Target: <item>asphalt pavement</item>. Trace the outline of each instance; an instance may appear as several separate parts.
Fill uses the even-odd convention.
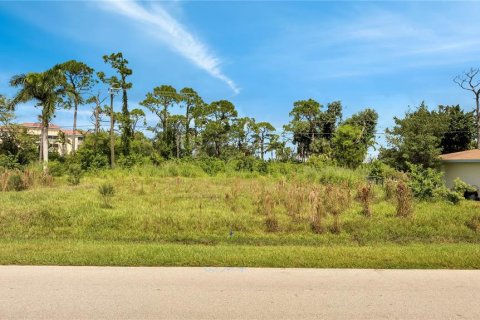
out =
[[[384,270],[334,269],[288,269],[234,268],[102,267],[14,266],[0,266],[0,319],[238,319],[480,319],[480,271],[468,270]]]

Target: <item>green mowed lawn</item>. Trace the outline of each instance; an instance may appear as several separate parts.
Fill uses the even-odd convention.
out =
[[[480,246],[473,244],[410,244],[406,245],[384,244],[372,246],[347,246],[343,245],[325,246],[259,246],[237,245],[193,245],[152,242],[148,243],[57,240],[10,240],[0,242],[0,263],[5,264],[12,264],[102,266],[202,266],[233,267],[290,267],[313,268],[423,268],[476,269],[480,268]]]
[[[317,234],[311,231],[308,197],[290,198],[290,194],[282,190],[293,184],[305,192],[316,186],[310,182],[267,177],[246,178],[234,177],[163,177],[150,173],[130,173],[118,170],[101,172],[84,177],[78,186],[69,186],[63,178],[57,178],[52,186],[35,188],[20,192],[0,192],[0,264],[114,265],[153,265],[309,267],[410,268],[480,268],[480,233],[468,226],[472,218],[480,214],[480,203],[463,201],[458,205],[441,202],[423,202],[415,204],[415,215],[410,218],[396,218],[394,201],[387,201],[381,188],[377,187],[371,219],[362,215],[360,204],[354,202],[350,208],[340,216],[342,230],[340,234],[329,232],[333,220],[329,216],[324,220],[325,233]],[[274,209],[278,224],[278,232],[266,232],[265,215],[260,211],[264,189],[271,190],[275,196]],[[110,201],[111,208],[104,208],[97,188],[106,181],[114,185],[116,193]],[[285,206],[286,201],[298,201],[298,214],[292,217]]]

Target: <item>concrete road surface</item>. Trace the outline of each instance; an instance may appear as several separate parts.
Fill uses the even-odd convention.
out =
[[[412,270],[279,269],[221,268],[153,268],[5,266],[0,268],[0,319],[30,318],[35,319],[210,319],[480,319],[480,271]]]

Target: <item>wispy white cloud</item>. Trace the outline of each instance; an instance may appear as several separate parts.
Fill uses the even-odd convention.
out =
[[[473,13],[478,14],[478,9],[471,13],[465,11],[469,8],[461,8],[457,11],[449,9],[448,15],[451,21],[468,21],[470,28],[465,28],[463,24],[459,24],[445,20],[445,14],[430,12],[420,14],[416,7],[407,7],[402,11],[387,9],[383,6],[361,6],[359,10],[349,11],[341,15],[331,17],[322,21],[307,21],[287,26],[282,34],[265,43],[256,57],[264,61],[264,66],[276,71],[279,65],[294,64],[296,73],[300,70],[304,70],[304,76],[310,79],[348,78],[397,73],[413,69],[441,66],[455,66],[477,61],[480,50],[480,40],[473,32],[480,24]]]
[[[169,46],[200,68],[204,70],[214,77],[224,82],[237,94],[241,91],[234,81],[224,74],[220,68],[221,62],[219,58],[213,54],[209,48],[200,40],[196,37],[183,25],[168,13],[159,3],[153,4],[147,7],[135,1],[110,1],[106,3],[101,3],[101,8],[127,17],[139,23],[143,29],[148,31],[154,35],[165,44]]]

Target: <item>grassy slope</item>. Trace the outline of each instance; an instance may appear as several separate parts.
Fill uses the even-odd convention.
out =
[[[54,186],[19,192],[0,193],[0,263],[8,264],[149,265],[200,265],[329,267],[428,268],[436,267],[465,268],[480,268],[479,235],[464,224],[480,211],[480,204],[466,201],[457,206],[439,202],[417,204],[415,217],[411,219],[399,219],[394,216],[395,208],[391,203],[382,200],[380,191],[373,209],[373,217],[369,219],[361,216],[359,206],[355,205],[342,216],[343,232],[339,235],[328,233],[317,235],[310,231],[307,208],[302,209],[302,215],[295,221],[285,213],[285,209],[279,205],[276,209],[281,231],[273,234],[265,232],[264,218],[258,211],[255,203],[263,185],[273,185],[277,182],[272,178],[257,178],[253,179],[220,177],[176,178],[156,176],[154,172],[133,174],[118,171],[111,173],[102,173],[86,177],[80,186],[69,186],[60,178]],[[112,202],[113,209],[102,208],[97,192],[98,185],[106,180],[112,181],[118,191]]]

